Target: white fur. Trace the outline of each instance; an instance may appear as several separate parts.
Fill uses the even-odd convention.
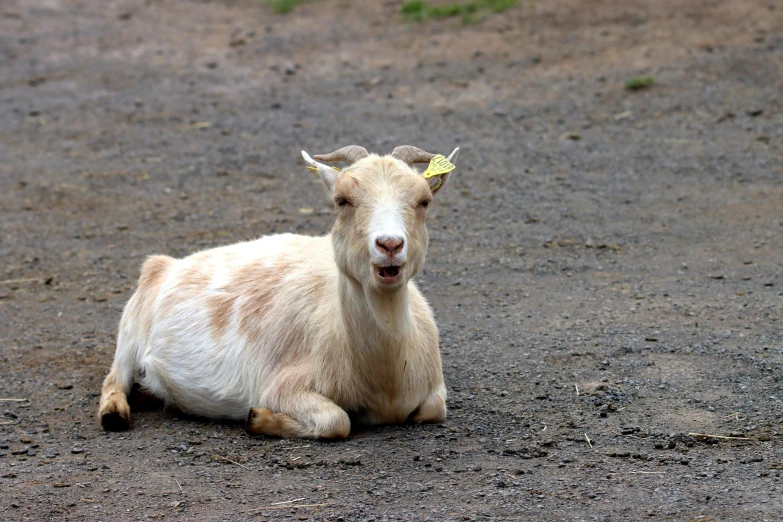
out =
[[[377,247],[376,241],[387,239],[399,239],[403,241],[402,250],[394,256],[394,264],[402,263],[406,260],[408,245],[405,224],[398,206],[390,202],[384,206],[379,206],[373,210],[370,222],[368,247],[374,262],[377,266],[383,266],[389,264],[389,260]]]

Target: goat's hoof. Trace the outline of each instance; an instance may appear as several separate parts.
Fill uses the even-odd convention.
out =
[[[249,429],[252,425],[257,416],[255,409],[251,408],[249,411],[248,415],[245,422],[245,430]]]
[[[260,435],[273,436],[282,436],[280,424],[289,417],[282,414],[276,414],[266,408],[251,408],[245,423],[245,431],[250,435],[256,436]]]
[[[245,419],[245,431],[250,435],[258,435],[258,429],[256,425],[259,416],[257,408],[251,408],[247,415],[247,419]]]
[[[129,419],[117,412],[106,412],[101,415],[100,419],[103,429],[107,431],[123,431],[129,429],[130,424]]]
[[[108,391],[104,389],[99,408],[98,415],[103,428],[108,431],[118,431],[127,430],[130,425],[131,410],[128,404],[126,395],[121,390],[112,390]]]
[[[259,430],[259,423],[263,423],[264,419],[261,417],[264,417],[263,413],[267,412],[272,413],[269,410],[257,408],[250,408],[247,418],[245,422],[245,430],[248,434],[253,435],[258,435],[262,433]]]

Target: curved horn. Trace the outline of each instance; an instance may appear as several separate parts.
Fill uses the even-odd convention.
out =
[[[345,161],[351,164],[356,162],[368,156],[368,151],[363,147],[356,145],[348,145],[328,154],[314,156],[315,159],[326,162]]]
[[[403,145],[395,148],[392,153],[392,157],[393,157],[402,161],[409,165],[416,163],[428,163],[435,155],[413,146],[407,145]]]

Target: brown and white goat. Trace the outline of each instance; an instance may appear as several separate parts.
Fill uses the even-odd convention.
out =
[[[390,156],[369,155],[363,147],[350,146],[316,158],[322,161],[347,161],[350,165],[341,172],[302,154],[309,167],[317,173],[338,208],[332,233],[323,237],[282,234],[196,253],[179,261],[166,256],[150,256],[143,265],[137,289],[123,311],[112,369],[104,381],[99,410],[100,423],[108,430],[127,429],[131,418],[127,397],[135,382],[146,392],[187,413],[218,419],[245,419],[248,433],[283,437],[342,438],[350,433],[349,413],[361,424],[440,422],[446,417],[446,390],[443,380],[437,328],[431,310],[411,279],[423,268],[428,241],[425,219],[433,193],[441,188],[449,173],[426,179],[410,165],[429,161],[433,155],[411,146],[398,147]],[[457,149],[447,158],[454,163]]]

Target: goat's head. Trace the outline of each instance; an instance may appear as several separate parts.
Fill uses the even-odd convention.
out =
[[[315,159],[326,162],[345,161],[350,164],[341,171],[314,160],[303,150],[303,156],[310,169],[317,173],[337,207],[337,219],[332,232],[336,263],[341,271],[365,287],[381,291],[394,291],[406,284],[409,279],[417,274],[423,265],[428,243],[428,235],[425,222],[428,207],[434,193],[442,189],[449,175],[449,171],[427,178],[410,166],[416,163],[429,163],[435,155],[411,146],[397,147],[391,155],[381,156],[370,154],[361,146],[348,146],[326,155],[316,155]],[[455,162],[459,149],[455,149],[447,158],[448,162]]]

